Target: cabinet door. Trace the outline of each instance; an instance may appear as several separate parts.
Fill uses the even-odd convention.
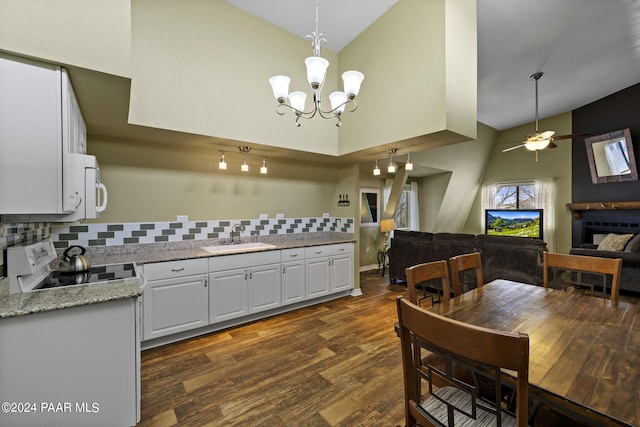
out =
[[[350,255],[336,256],[332,258],[331,266],[332,278],[331,282],[332,286],[331,293],[338,292],[353,288],[353,259],[351,253]]]
[[[249,311],[252,313],[263,311],[281,306],[281,285],[280,264],[273,264],[262,266],[249,268]]]
[[[304,301],[305,297],[305,266],[303,261],[286,262],[282,264],[282,304],[284,305]]]
[[[144,329],[143,339],[147,340],[208,325],[208,298],[207,279],[206,275],[198,275],[178,278],[150,281],[145,284],[143,301]]]
[[[243,316],[249,314],[248,305],[248,291],[247,278],[248,274],[247,269],[236,269],[210,273],[209,308],[210,308],[209,321],[211,323],[219,322]]]
[[[330,272],[329,257],[324,258],[315,258],[306,260],[305,268],[306,270],[306,287],[307,285],[306,299],[309,299],[330,294]]]

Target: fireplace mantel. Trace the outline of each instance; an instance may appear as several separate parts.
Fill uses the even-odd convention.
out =
[[[571,203],[566,203],[566,209],[571,210],[575,219],[581,219],[584,211],[595,210],[640,210],[640,202],[636,201],[632,202],[593,202]]]

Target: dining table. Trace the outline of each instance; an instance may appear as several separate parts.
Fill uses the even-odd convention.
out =
[[[527,333],[530,341],[529,368],[529,394],[533,399],[570,414],[586,425],[601,426],[640,426],[640,302],[613,302],[609,299],[591,295],[580,290],[557,290],[509,280],[498,279],[442,303],[433,305],[429,310],[462,322],[499,330]]]

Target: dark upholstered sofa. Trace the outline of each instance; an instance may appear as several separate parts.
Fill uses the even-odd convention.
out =
[[[590,244],[582,244],[580,248],[572,248],[569,254],[612,258],[622,258],[622,270],[620,280],[620,290],[640,293],[640,238],[632,238],[622,250],[606,250],[598,249],[598,245]],[[591,279],[587,278],[585,281],[597,284],[603,283],[601,278],[595,278]]]
[[[537,239],[518,237],[480,235],[457,233],[434,233],[396,230],[388,253],[389,257],[389,277],[392,283],[406,280],[405,269],[413,265],[431,261],[447,259],[453,256],[478,251],[482,256],[484,279],[485,283],[500,278],[538,285],[542,285],[543,269],[543,252],[547,250],[546,242]]]

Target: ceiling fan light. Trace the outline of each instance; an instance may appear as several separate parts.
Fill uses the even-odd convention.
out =
[[[550,139],[544,139],[542,140],[538,140],[528,141],[524,143],[525,147],[526,148],[531,151],[536,151],[544,149],[551,143]]]

